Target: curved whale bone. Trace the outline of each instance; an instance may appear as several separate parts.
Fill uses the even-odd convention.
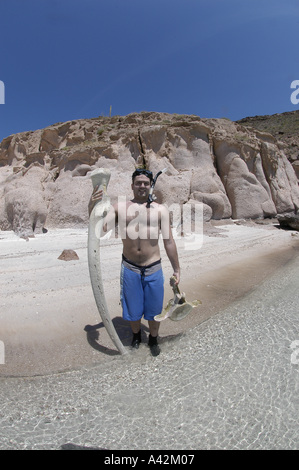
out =
[[[181,293],[176,283],[176,279],[173,275],[170,279],[170,285],[172,286],[174,297],[168,301],[166,307],[162,310],[161,314],[155,316],[154,319],[157,321],[162,321],[168,318],[174,321],[179,321],[186,317],[191,311],[195,307],[201,304],[201,300],[195,300],[191,302],[186,302],[186,296],[184,292]]]
[[[123,345],[115,329],[110,316],[106,300],[103,286],[101,270],[100,247],[100,238],[105,217],[110,209],[110,199],[107,193],[107,189],[110,178],[110,170],[101,168],[93,171],[90,175],[93,187],[99,186],[97,187],[103,190],[103,198],[95,204],[89,218],[88,237],[88,259],[89,271],[93,293],[100,316],[107,331],[111,339],[118,350],[123,355],[128,352]]]

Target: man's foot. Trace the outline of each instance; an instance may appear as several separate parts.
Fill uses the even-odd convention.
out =
[[[157,342],[157,337],[152,337],[154,336],[149,335],[149,339],[148,344],[150,348],[152,356],[158,356],[160,354],[160,350],[159,346]]]
[[[159,347],[157,343],[156,345],[154,345],[150,346],[151,353],[153,357],[155,357],[159,355],[160,353],[161,352]]]
[[[139,347],[140,342],[141,344],[141,330],[137,333],[133,333],[133,337],[132,341],[131,346],[133,349],[138,349]]]

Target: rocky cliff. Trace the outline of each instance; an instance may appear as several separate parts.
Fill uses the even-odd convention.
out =
[[[271,134],[278,139],[288,159],[292,164],[298,178],[299,178],[299,110],[294,111],[271,115],[256,116],[248,117],[238,121],[237,123],[255,128],[257,129]]]
[[[204,119],[197,116],[187,116],[150,112],[142,112],[125,116],[103,117],[59,123],[40,130],[12,135],[3,140],[0,145],[0,230],[13,230],[21,236],[26,237],[44,229],[88,226],[87,204],[91,193],[90,171],[100,166],[111,169],[109,193],[113,202],[120,195],[131,197],[131,174],[137,166],[143,166],[155,172],[167,167],[168,171],[158,179],[155,192],[159,202],[169,205],[173,203],[187,204],[197,201],[203,202],[205,220],[231,218],[257,218],[274,217],[278,213],[296,213],[299,206],[299,193],[297,176],[283,149],[283,145],[271,134],[224,119]]]

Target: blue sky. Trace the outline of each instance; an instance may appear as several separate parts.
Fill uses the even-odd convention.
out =
[[[299,0],[54,0],[0,0],[0,79],[5,85],[5,103],[0,105],[0,140],[13,133],[39,129],[58,122],[109,115],[111,105],[112,115],[125,115],[133,112],[150,111],[198,115],[202,117],[227,117],[234,120],[244,117],[298,110],[299,106],[291,103],[291,82],[299,79]]]

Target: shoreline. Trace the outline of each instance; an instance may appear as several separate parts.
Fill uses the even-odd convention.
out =
[[[5,364],[0,365],[0,377],[46,375],[63,372],[98,363],[107,362],[119,355],[103,326],[95,304],[90,283],[87,260],[87,229],[57,229],[37,236],[27,242],[7,232],[0,232],[1,263],[0,280],[4,294],[1,300],[1,339],[5,346]],[[196,308],[181,322],[161,321],[159,335],[162,353],[164,345],[216,314],[238,299],[244,297],[299,254],[299,232],[282,230],[271,224],[257,224],[249,221],[238,223],[226,221],[215,221],[205,226],[202,249],[195,251],[184,251],[182,241],[177,241],[182,273],[180,289],[186,293],[187,300],[201,299],[202,304]],[[119,275],[122,245],[120,241],[106,241],[101,245],[102,275],[109,311],[124,346],[130,348],[131,334],[128,324],[122,320],[119,302]],[[168,283],[171,274],[171,267],[162,246],[161,252],[165,282],[164,306],[172,296],[172,291]],[[147,322],[142,321],[142,332],[143,344],[138,352],[141,361],[150,354],[146,345],[148,331]],[[74,249],[80,260],[66,261],[57,260],[63,249]]]

